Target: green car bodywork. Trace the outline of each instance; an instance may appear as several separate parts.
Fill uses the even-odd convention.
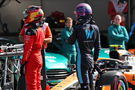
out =
[[[64,56],[58,53],[56,53],[46,52],[45,59],[46,65],[46,69],[48,80],[47,79],[48,84],[54,85],[60,82],[68,76],[71,72],[71,70],[68,66],[68,59]]]
[[[66,69],[69,70],[67,69],[68,63],[68,59],[62,55],[55,53],[53,53],[47,52],[45,57],[46,63],[46,71],[50,70],[51,69]]]
[[[107,48],[102,48],[100,49],[99,58],[109,58],[109,54],[110,50]]]
[[[59,53],[53,53],[47,52],[45,57],[46,61],[46,68],[48,79],[49,77],[48,83],[54,84],[58,84],[56,83],[61,82],[62,79],[66,78],[66,76],[68,76],[71,72],[71,68],[68,67],[68,59],[61,54]],[[99,56],[99,58],[109,58],[109,49],[107,48],[101,48]]]

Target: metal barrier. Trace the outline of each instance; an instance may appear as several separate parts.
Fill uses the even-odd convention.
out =
[[[16,85],[14,84],[17,84],[17,79],[19,78],[20,66],[20,58],[21,60],[20,56],[22,55],[23,51],[23,44],[15,44],[17,45],[9,46],[0,46],[0,48],[5,52],[0,53],[0,76],[1,74],[0,83],[0,90],[16,90]]]

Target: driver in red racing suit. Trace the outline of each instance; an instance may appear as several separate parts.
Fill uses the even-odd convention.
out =
[[[23,65],[25,65],[25,72],[26,84],[27,90],[42,90],[41,87],[41,74],[42,64],[42,60],[41,51],[45,36],[44,34],[44,30],[42,28],[44,21],[43,23],[43,18],[44,14],[42,10],[39,6],[29,6],[24,12],[24,21],[25,23],[21,31],[22,31],[26,32],[24,34],[24,50],[23,57],[21,63]]]

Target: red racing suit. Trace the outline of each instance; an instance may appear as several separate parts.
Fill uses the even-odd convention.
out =
[[[42,28],[44,32],[45,38],[52,38],[52,34],[49,26],[48,27],[48,23],[44,23]],[[24,26],[26,25],[24,25],[20,33],[19,32],[19,36],[23,37],[22,39],[24,42],[25,38],[24,36],[25,34]],[[47,43],[43,43],[45,50],[47,47]],[[48,90],[47,87],[46,90]],[[23,63],[23,62],[22,61],[22,63]]]
[[[42,90],[41,87],[41,82],[40,84],[41,76],[42,60],[41,51],[44,39],[45,38],[44,31],[42,28],[43,27],[39,27],[35,30],[31,30],[33,29],[26,30],[23,28],[20,33],[21,36],[21,33],[24,37],[24,51],[22,60],[22,64],[25,64],[25,70],[26,84],[27,90]]]
[[[118,1],[116,0],[110,0],[108,4],[108,13],[111,18],[111,20],[114,20],[114,17],[118,14],[122,15],[121,14],[123,15],[128,13],[128,3],[127,2],[122,4],[118,4]],[[121,25],[124,25],[124,19],[121,23]]]

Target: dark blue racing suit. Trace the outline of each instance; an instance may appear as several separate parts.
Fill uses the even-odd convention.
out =
[[[86,20],[83,19],[83,21],[75,26],[74,29],[73,34],[69,37],[67,42],[71,44],[75,43],[76,39],[78,43],[77,52],[77,73],[78,79],[81,85],[81,89],[82,87],[86,87],[88,86],[89,88],[89,84],[93,81],[92,76],[92,71],[94,67],[94,60],[95,62],[98,58],[100,47],[100,35],[99,30],[97,25],[91,24],[90,23],[88,18],[84,19]],[[85,90],[90,90],[88,89],[82,89]],[[93,52],[94,49],[94,54]]]

